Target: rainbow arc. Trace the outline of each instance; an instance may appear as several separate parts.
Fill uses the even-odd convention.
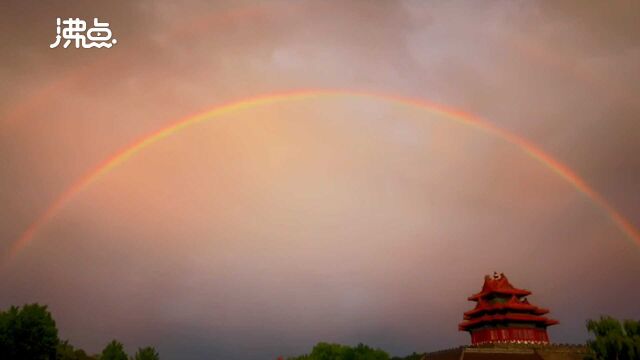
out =
[[[264,95],[220,105],[210,110],[186,117],[143,137],[135,142],[115,153],[75,182],[56,199],[22,234],[12,245],[9,254],[9,259],[14,257],[33,240],[39,229],[52,219],[57,213],[77,195],[97,180],[131,158],[135,154],[161,140],[199,123],[215,119],[223,115],[244,109],[254,108],[273,104],[321,98],[342,97],[365,98],[395,103],[413,107],[474,128],[491,136],[496,137],[516,147],[554,172],[606,212],[612,221],[631,239],[640,245],[640,234],[634,226],[601,195],[594,190],[580,177],[568,167],[529,141],[517,135],[470,114],[419,99],[370,92],[346,90],[303,90],[299,91]]]

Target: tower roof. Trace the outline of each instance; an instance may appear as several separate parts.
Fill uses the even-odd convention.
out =
[[[531,294],[529,290],[514,288],[503,273],[497,274],[495,271],[493,276],[487,275],[485,277],[483,286],[481,292],[475,294],[467,299],[471,301],[478,301],[478,300],[495,294],[508,295],[514,295],[520,297],[526,296]]]
[[[493,313],[502,311],[523,312],[530,313],[536,315],[542,315],[546,314],[550,311],[544,308],[538,307],[529,303],[526,298],[520,300],[513,294],[508,301],[503,303],[491,303],[488,301],[481,298],[478,300],[475,308],[464,313],[464,319],[468,319],[479,316],[485,313]]]

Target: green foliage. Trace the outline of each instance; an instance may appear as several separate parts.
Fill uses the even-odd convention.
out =
[[[623,326],[627,336],[633,337],[637,337],[640,336],[640,321],[626,320],[625,319]]]
[[[288,360],[389,360],[389,355],[385,352],[379,349],[375,349],[363,344],[359,344],[355,347],[337,344],[330,344],[321,342],[314,346],[310,354],[292,358]]]
[[[29,304],[22,307],[11,306],[7,311],[0,311],[0,360],[7,360],[129,360],[122,344],[114,340],[107,345],[101,355],[89,356],[84,350],[74,348],[67,340],[59,341],[56,324],[46,306],[35,304]],[[159,360],[158,352],[152,347],[146,347],[138,350],[134,358],[136,360]]]
[[[140,348],[135,355],[134,360],[159,360],[159,355],[155,348],[151,347],[147,347],[143,348]]]
[[[46,307],[36,304],[29,304],[22,307],[23,308],[12,306],[9,310],[0,312],[0,359],[13,360],[31,359],[34,360],[52,360],[56,359],[56,348],[59,342],[58,333],[55,322]]]
[[[588,345],[591,351],[589,359],[604,360],[614,359],[617,360],[640,360],[640,321],[626,320],[621,324],[618,320],[608,316],[604,316],[597,320],[589,320],[587,323],[587,330],[594,335],[596,339],[588,341]]]
[[[423,354],[419,354],[415,352],[413,352],[413,353],[404,357],[399,357],[395,356],[390,360],[421,360],[426,356]]]
[[[128,360],[128,357],[125,351],[123,345],[119,341],[113,340],[104,348],[100,356],[100,360]]]
[[[80,349],[76,349],[66,340],[60,342],[57,347],[57,353],[56,360],[98,360],[94,357],[90,356],[86,354],[84,350]]]

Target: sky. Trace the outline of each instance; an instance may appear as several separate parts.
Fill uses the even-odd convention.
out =
[[[10,256],[13,245],[64,194],[100,164],[142,138],[194,114],[243,99],[313,89],[366,92],[418,99],[469,114],[527,141],[566,166],[634,227],[640,228],[640,74],[640,3],[632,0],[589,3],[578,1],[144,1],[6,1],[0,3],[0,289],[0,308],[34,302],[47,303],[57,322],[61,337],[93,353],[115,337],[130,351],[153,344],[165,359],[261,359],[305,353],[317,342],[365,343],[397,355],[469,344],[469,334],[456,331],[463,312],[474,307],[466,298],[480,289],[485,273],[504,272],[515,286],[531,289],[530,302],[550,309],[560,324],[549,329],[552,342],[583,343],[587,338],[585,320],[603,315],[640,319],[640,243],[620,228],[606,208],[526,151],[503,138],[437,113],[386,98],[348,95],[314,97],[239,108],[175,132],[137,151],[66,198],[36,229],[26,245]],[[109,49],[53,49],[56,17],[98,18],[109,23],[117,44]]]

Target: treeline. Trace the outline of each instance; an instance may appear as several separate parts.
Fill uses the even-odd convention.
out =
[[[390,358],[387,353],[380,349],[375,349],[363,344],[359,344],[354,347],[344,345],[321,342],[314,346],[311,353],[295,357],[288,358],[287,360],[365,360],[389,360]]]
[[[141,348],[131,357],[126,353],[122,344],[114,340],[107,344],[100,354],[88,355],[84,350],[76,348],[70,344],[68,340],[59,339],[55,321],[46,307],[38,304],[31,304],[20,307],[13,306],[5,311],[0,311],[0,359],[7,360],[23,360],[27,359],[42,360],[159,360],[159,353],[152,347]]]
[[[139,348],[133,356],[129,356],[121,343],[115,340],[108,343],[100,354],[90,355],[83,350],[76,348],[66,340],[60,341],[55,321],[46,307],[38,304],[31,304],[20,307],[13,306],[5,311],[0,311],[0,359],[7,360],[159,360],[159,354],[154,347]],[[640,360],[640,321],[630,320],[620,321],[607,315],[597,320],[587,320],[587,329],[594,339],[587,341],[589,352],[588,359],[597,360]],[[362,344],[351,346],[321,342],[314,346],[309,354],[288,358],[288,360],[421,360],[425,354],[414,353],[405,357],[391,357],[385,351]]]
[[[598,360],[606,360],[610,359],[621,360],[640,360],[640,321],[628,320],[620,321],[609,316],[605,316],[597,320],[591,320],[587,321],[587,329],[595,338],[587,342],[590,352],[589,359]]]
[[[404,357],[392,357],[386,352],[378,348],[373,348],[363,344],[359,344],[354,347],[339,344],[320,342],[313,347],[311,353],[295,357],[291,357],[286,360],[420,360],[424,358],[424,354],[414,353]],[[283,360],[282,356],[279,360]]]

